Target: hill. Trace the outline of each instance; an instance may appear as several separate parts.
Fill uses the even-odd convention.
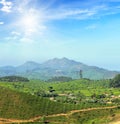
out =
[[[48,99],[43,98],[34,96],[29,94],[24,93],[15,91],[2,87],[0,87],[0,117],[2,118],[6,118],[23,119],[29,119],[33,117],[48,115],[61,113],[66,112],[72,110],[74,106],[73,106],[66,104],[55,102],[51,101]]]
[[[80,62],[76,62],[76,61],[65,58],[60,59],[56,58],[52,59],[40,64],[32,61],[29,61],[25,63],[22,65],[15,67],[10,66],[0,67],[0,76],[18,75],[19,76],[27,77],[31,79],[40,79],[45,80],[49,79],[53,77],[57,77],[61,76],[70,77],[74,79],[79,79],[80,77],[79,73],[81,69],[82,70],[83,78],[96,79],[108,79],[113,78],[116,74],[120,73],[116,71],[111,71],[101,68],[93,66],[89,66],[84,64]]]

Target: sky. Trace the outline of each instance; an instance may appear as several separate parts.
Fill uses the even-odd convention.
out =
[[[22,64],[27,61],[33,61],[41,63],[49,59],[66,57],[89,65],[97,66],[111,70],[120,70],[120,9],[120,0],[0,0],[0,66],[11,65],[16,66]]]

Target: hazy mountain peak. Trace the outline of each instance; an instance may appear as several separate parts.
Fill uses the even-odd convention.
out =
[[[28,61],[23,64],[35,65],[33,64],[40,64],[33,61]]]
[[[51,59],[43,63],[44,68],[45,67],[49,67],[55,69],[69,70],[71,69],[71,67],[80,65],[83,66],[84,66],[82,63],[74,61],[75,60],[71,60],[65,57],[63,58],[57,58]],[[76,66],[76,68],[77,68],[77,67]]]
[[[70,62],[79,63],[81,62],[77,62],[73,60],[69,59],[65,57],[61,58],[56,58],[48,60],[47,62],[59,62],[57,63],[62,62]]]
[[[61,60],[68,61],[69,61],[71,60],[65,57],[64,57],[62,58],[61,59]]]
[[[40,64],[33,61],[28,61],[23,64],[17,67],[18,72],[22,73],[25,72],[32,71],[39,68],[40,66]]]

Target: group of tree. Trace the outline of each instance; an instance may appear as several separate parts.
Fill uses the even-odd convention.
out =
[[[120,87],[120,74],[116,75],[113,79],[111,79],[110,83],[110,87],[114,87],[115,88]]]
[[[72,78],[70,77],[60,76],[58,77],[52,77],[52,78],[47,81],[49,82],[65,82],[72,81]]]
[[[7,76],[3,77],[0,77],[0,81],[11,82],[29,82],[29,79],[24,77],[16,76]]]

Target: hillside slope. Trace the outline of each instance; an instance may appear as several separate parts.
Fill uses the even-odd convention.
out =
[[[33,96],[29,94],[24,93],[15,91],[2,87],[0,87],[0,118],[6,118],[23,119],[29,119],[33,117],[40,116],[55,114],[66,112],[71,110],[74,109],[74,106],[69,105],[51,101],[48,99],[43,98],[39,97]]]

